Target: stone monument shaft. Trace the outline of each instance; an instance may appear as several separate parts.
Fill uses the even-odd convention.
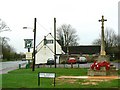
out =
[[[104,21],[108,21],[107,20],[106,18],[105,20],[103,15],[101,20],[98,21],[101,22],[102,22],[101,31],[101,48],[100,55],[106,55],[105,49],[105,45],[104,34]]]

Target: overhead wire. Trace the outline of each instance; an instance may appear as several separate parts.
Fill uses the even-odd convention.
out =
[[[45,30],[48,32],[50,31],[47,29],[41,24],[37,21],[38,25],[39,25]]]
[[[49,29],[47,29],[42,25],[38,22],[38,19],[37,22],[44,30],[46,30],[55,40],[56,42],[57,40],[53,37],[55,36],[52,36],[52,34],[47,30]]]
[[[55,39],[48,30],[49,29],[47,29],[37,21],[37,24],[41,26],[47,33],[48,31],[48,33],[47,37],[49,34]],[[44,46],[47,46],[52,53],[54,53],[52,49],[48,46],[46,45]],[[37,50],[40,51],[44,45],[39,49]],[[39,46],[44,39],[38,44]]]

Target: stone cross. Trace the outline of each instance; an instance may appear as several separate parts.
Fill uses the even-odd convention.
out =
[[[104,33],[104,21],[108,21],[107,20],[106,18],[105,20],[103,15],[101,20],[98,21],[103,23],[102,24],[101,30],[102,28],[101,33],[101,48],[100,55],[106,55],[105,48]]]

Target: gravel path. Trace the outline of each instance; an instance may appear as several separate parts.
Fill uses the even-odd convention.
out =
[[[59,79],[120,79],[120,76],[61,76],[59,77],[57,78]]]

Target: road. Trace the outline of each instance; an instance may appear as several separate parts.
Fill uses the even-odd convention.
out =
[[[27,61],[10,61],[8,62],[0,62],[0,74],[4,74],[10,72],[8,71],[14,70],[18,68],[19,68],[19,64],[23,65],[27,63]]]
[[[8,62],[0,62],[0,74],[3,74],[8,73],[8,72],[19,68],[19,64],[24,65],[28,62],[26,61],[10,61]],[[76,68],[89,68],[91,64],[94,64],[92,63],[88,63],[84,64],[73,64],[73,67]],[[69,68],[72,66],[69,64],[58,64],[57,67],[60,67],[65,68],[63,67],[68,68]],[[117,69],[120,69],[120,63],[111,63],[115,65]],[[56,65],[41,65],[38,67],[53,67]]]

